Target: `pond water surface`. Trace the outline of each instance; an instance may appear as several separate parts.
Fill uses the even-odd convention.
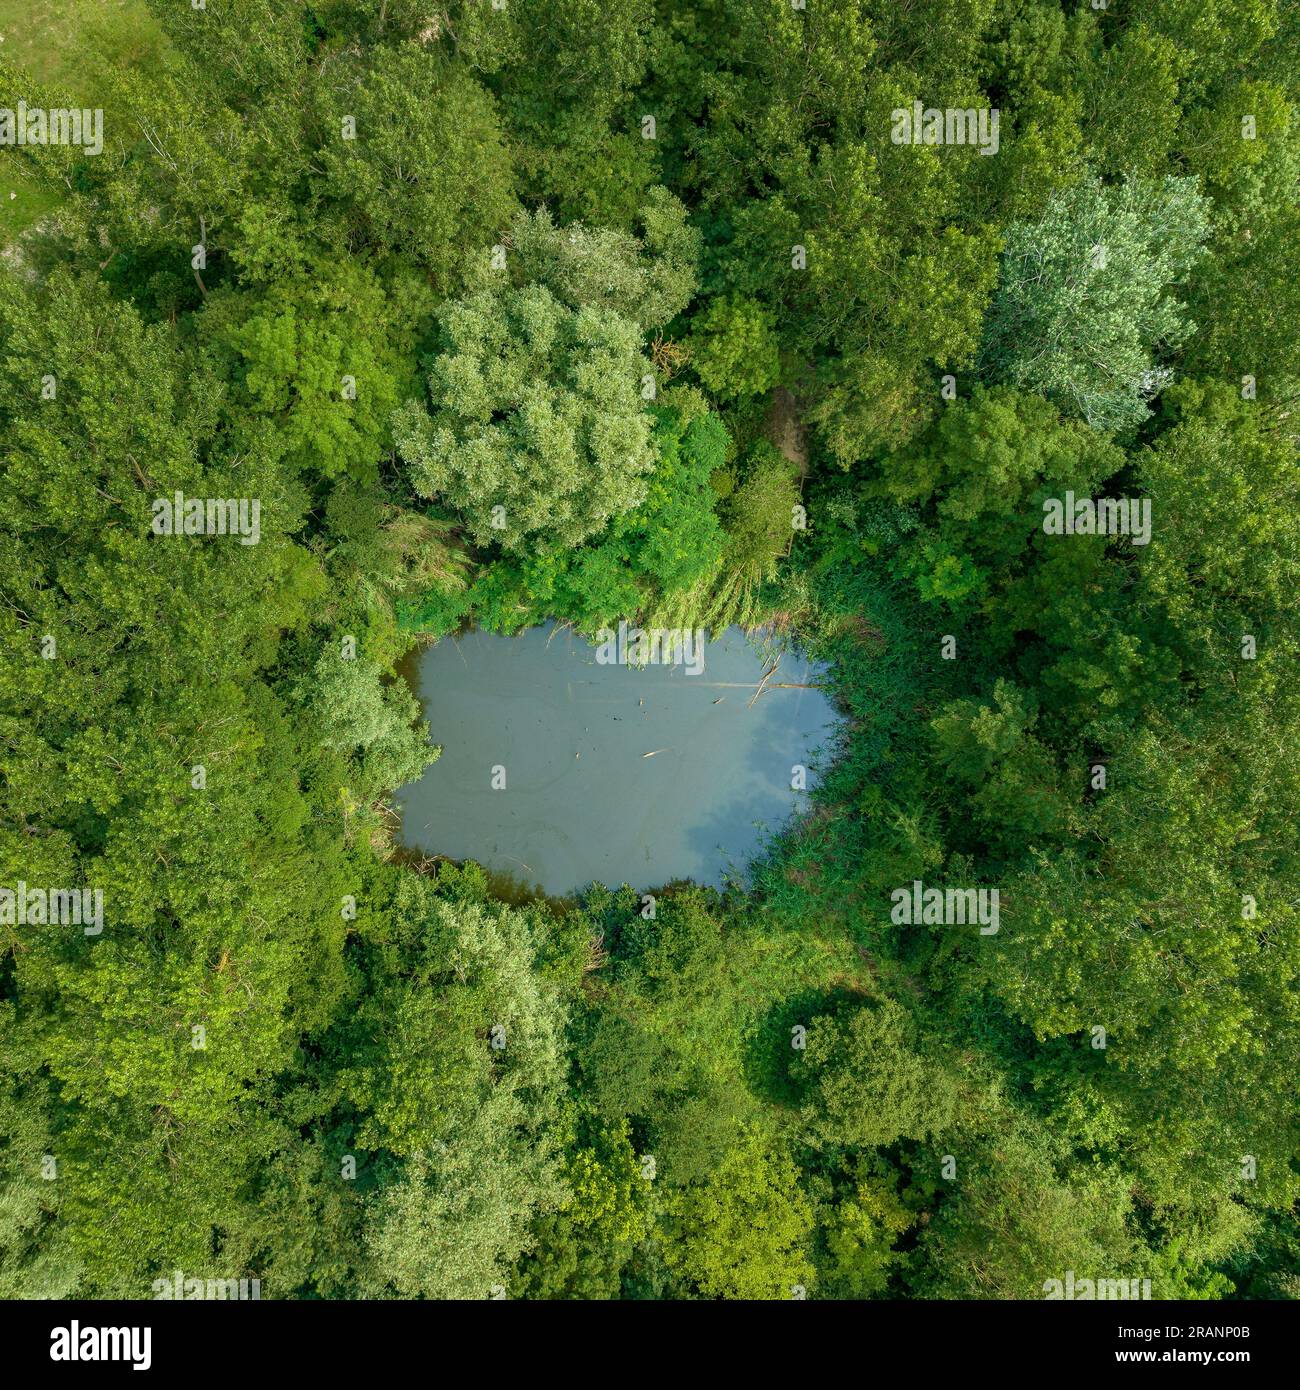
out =
[[[469,860],[554,896],[584,888],[594,880],[646,890],[683,877],[719,887],[728,873],[738,877],[769,835],[807,807],[807,792],[791,786],[802,779],[811,790],[816,765],[829,759],[837,715],[821,689],[790,687],[816,684],[822,677],[800,654],[787,650],[759,698],[750,703],[769,664],[738,628],[703,646],[703,670],[692,674],[689,661],[641,667],[598,661],[599,648],[550,623],[513,638],[477,631],[438,642],[419,654],[414,674],[433,742],[443,746],[442,755],[421,778],[396,792],[405,845],[429,854]]]

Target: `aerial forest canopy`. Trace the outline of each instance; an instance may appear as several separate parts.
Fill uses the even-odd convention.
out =
[[[1069,1278],[1148,1280],[1157,1299],[1300,1298],[1300,466],[1300,12],[1282,0],[442,0],[128,0],[112,7],[62,0],[57,42],[21,30],[22,2],[0,4],[0,688],[0,1297],[152,1298],[156,1279],[257,1279],[265,1299],[1040,1299]],[[504,900],[475,862],[415,861],[397,846],[391,796],[439,754],[398,663],[470,623],[507,636],[551,619],[587,637],[625,620],[684,629],[765,628],[826,664],[845,731],[812,805],[732,887],[593,885],[566,900]]]

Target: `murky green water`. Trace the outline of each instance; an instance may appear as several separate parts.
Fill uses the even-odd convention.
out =
[[[691,651],[676,665],[601,664],[598,648],[549,624],[511,639],[481,632],[445,639],[421,653],[416,668],[419,694],[441,757],[422,778],[397,792],[404,843],[433,855],[467,859],[558,896],[597,881],[650,889],[682,877],[717,886],[756,855],[764,838],[808,805],[807,790],[813,788],[819,747],[828,758],[837,716],[821,690],[781,687],[819,681],[802,656],[788,651],[756,702],[749,704],[767,666],[739,628],[702,647],[704,670],[691,674]]]

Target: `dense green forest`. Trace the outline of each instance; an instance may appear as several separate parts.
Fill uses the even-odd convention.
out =
[[[1054,1279],[1150,1279],[1154,1298],[1300,1298],[1300,487],[1293,413],[1300,405],[1300,10],[1287,0],[173,0],[79,6],[68,1],[0,11],[0,109],[102,108],[102,148],[33,139],[0,147],[0,877],[0,1295],[147,1298],[159,1277],[258,1278],[264,1298],[1037,1299]],[[504,634],[553,618],[585,635],[623,618],[674,626],[766,628],[827,664],[846,732],[811,812],[770,848],[745,888],[599,886],[569,900],[501,901],[475,863],[413,862],[399,850],[390,795],[436,755],[398,662],[470,621]],[[896,892],[917,883],[997,888],[999,928],[898,918]],[[50,925],[22,897],[34,885],[101,893],[102,925]],[[192,500],[256,499],[236,535],[187,530]],[[1132,528],[1106,530],[1079,499],[1131,499]]]

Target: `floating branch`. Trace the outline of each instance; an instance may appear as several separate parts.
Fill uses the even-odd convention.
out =
[[[747,707],[751,709],[780,665],[781,659],[779,655],[772,664],[765,672],[759,682],[754,694],[751,698]]]

